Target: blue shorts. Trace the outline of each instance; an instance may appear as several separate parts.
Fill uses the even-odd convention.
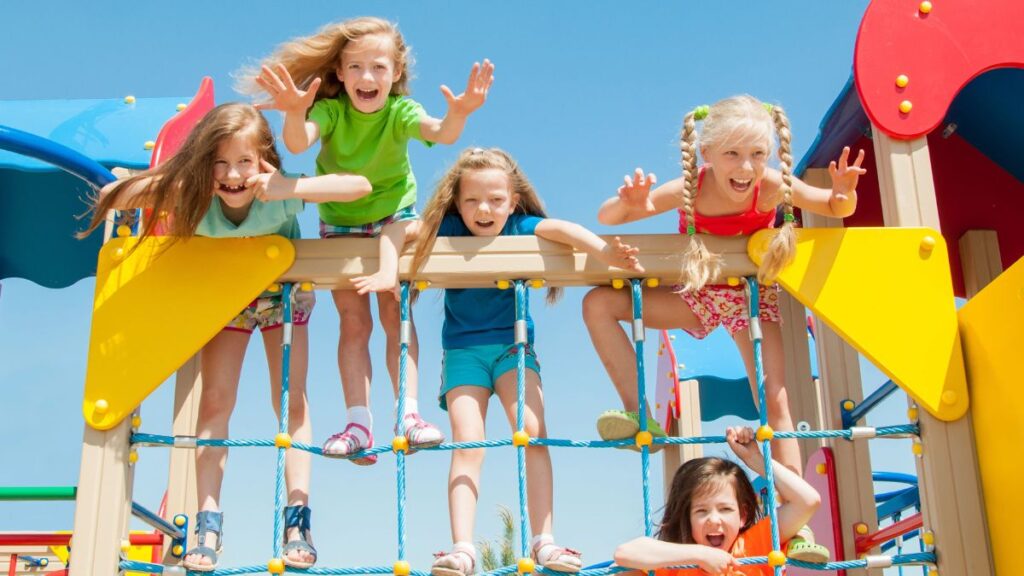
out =
[[[328,238],[344,236],[353,236],[367,238],[371,238],[379,236],[384,226],[392,223],[420,219],[414,205],[410,205],[394,214],[377,221],[364,224],[349,226],[329,224],[320,220],[320,238]]]
[[[450,390],[462,386],[478,386],[494,391],[495,384],[499,377],[508,372],[516,370],[517,364],[517,349],[515,345],[493,344],[445,350],[442,362],[442,383],[439,395],[439,404],[442,409],[447,411],[446,395]],[[525,367],[540,375],[540,366],[536,354],[531,345],[526,345]]]

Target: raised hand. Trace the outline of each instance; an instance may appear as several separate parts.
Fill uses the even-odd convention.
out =
[[[321,82],[321,78],[315,78],[306,90],[301,90],[295,85],[291,76],[284,64],[277,63],[273,69],[265,65],[261,67],[261,73],[256,79],[257,84],[263,88],[272,99],[272,102],[260,103],[255,106],[260,110],[274,109],[289,113],[304,113],[312,106]]]
[[[739,566],[735,559],[730,553],[720,549],[707,546],[702,550],[699,558],[696,558],[696,564],[705,572],[709,574],[720,575],[727,575],[738,574],[733,569]]]
[[[253,176],[246,180],[245,186],[252,189],[256,199],[264,202],[287,199],[294,196],[294,181],[281,175],[276,168],[265,160],[260,159],[261,173]]]
[[[457,96],[444,84],[440,88],[448,104],[449,114],[467,116],[483,105],[486,100],[489,89],[493,82],[494,65],[486,58],[482,66],[478,63],[474,63],[467,84],[465,91]]]
[[[860,176],[866,173],[866,169],[860,168],[866,153],[861,149],[852,165],[848,164],[850,148],[845,146],[838,162],[832,161],[829,166],[829,171],[832,181],[833,197],[840,201],[846,201],[855,190]]]
[[[637,256],[639,250],[637,247],[631,246],[622,242],[617,235],[612,242],[608,243],[602,252],[602,261],[611,266],[642,273],[644,272],[644,268],[640,265]]]
[[[647,211],[654,211],[654,206],[650,196],[651,189],[657,182],[655,174],[649,172],[645,177],[642,168],[637,168],[633,176],[627,175],[624,178],[624,184],[618,188],[618,194],[619,198],[623,204],[632,209]]]
[[[754,433],[752,429],[748,427],[730,427],[726,429],[726,439],[728,444],[733,451],[746,465],[759,474],[763,474],[764,470],[764,464],[762,454]]]

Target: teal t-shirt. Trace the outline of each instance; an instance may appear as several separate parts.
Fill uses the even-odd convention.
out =
[[[247,216],[240,224],[236,225],[225,216],[222,210],[220,200],[215,196],[209,209],[197,227],[195,235],[218,238],[233,238],[263,236],[276,234],[291,239],[301,238],[297,216],[304,208],[304,201],[298,198],[293,199],[265,202],[254,200]]]
[[[316,161],[316,174],[352,173],[366,177],[372,185],[372,193],[352,202],[323,203],[318,206],[321,219],[328,224],[339,226],[357,226],[381,220],[416,202],[416,183],[408,156],[408,140],[415,139],[431,145],[423,139],[420,129],[420,121],[426,115],[421,105],[405,96],[389,96],[386,105],[377,112],[366,114],[355,109],[346,93],[336,98],[316,101],[309,113],[309,120],[318,124],[321,140],[321,150]]]

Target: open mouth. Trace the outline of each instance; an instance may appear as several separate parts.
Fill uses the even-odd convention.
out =
[[[379,94],[379,90],[375,89],[370,90],[356,89],[356,94],[359,99],[363,101],[371,101],[375,99]]]
[[[479,227],[483,229],[488,229],[494,225],[494,223],[492,220],[480,221],[479,220],[474,223]]]
[[[237,186],[230,186],[226,184],[222,183],[218,183],[218,189],[222,192],[229,194],[237,194],[245,191],[246,189],[245,185],[241,184]]]
[[[724,542],[725,538],[725,534],[710,534],[706,536],[709,545],[716,548],[720,548]]]
[[[730,186],[736,191],[741,192],[746,192],[750,187],[752,183],[752,179],[741,180],[735,179],[729,179]]]

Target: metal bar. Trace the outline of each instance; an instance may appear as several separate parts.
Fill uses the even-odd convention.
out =
[[[923,526],[923,518],[921,513],[917,513],[891,525],[884,528],[880,529],[875,533],[856,537],[855,542],[856,550],[858,555],[863,554],[880,545],[885,542],[889,541],[906,534]]]
[[[863,418],[879,404],[899,388],[892,380],[888,380],[868,396],[858,405],[852,410],[848,412],[843,411],[843,427],[848,428],[852,426]]]
[[[132,514],[155,529],[165,534],[173,539],[184,539],[185,535],[181,530],[149,510],[132,501]]]

